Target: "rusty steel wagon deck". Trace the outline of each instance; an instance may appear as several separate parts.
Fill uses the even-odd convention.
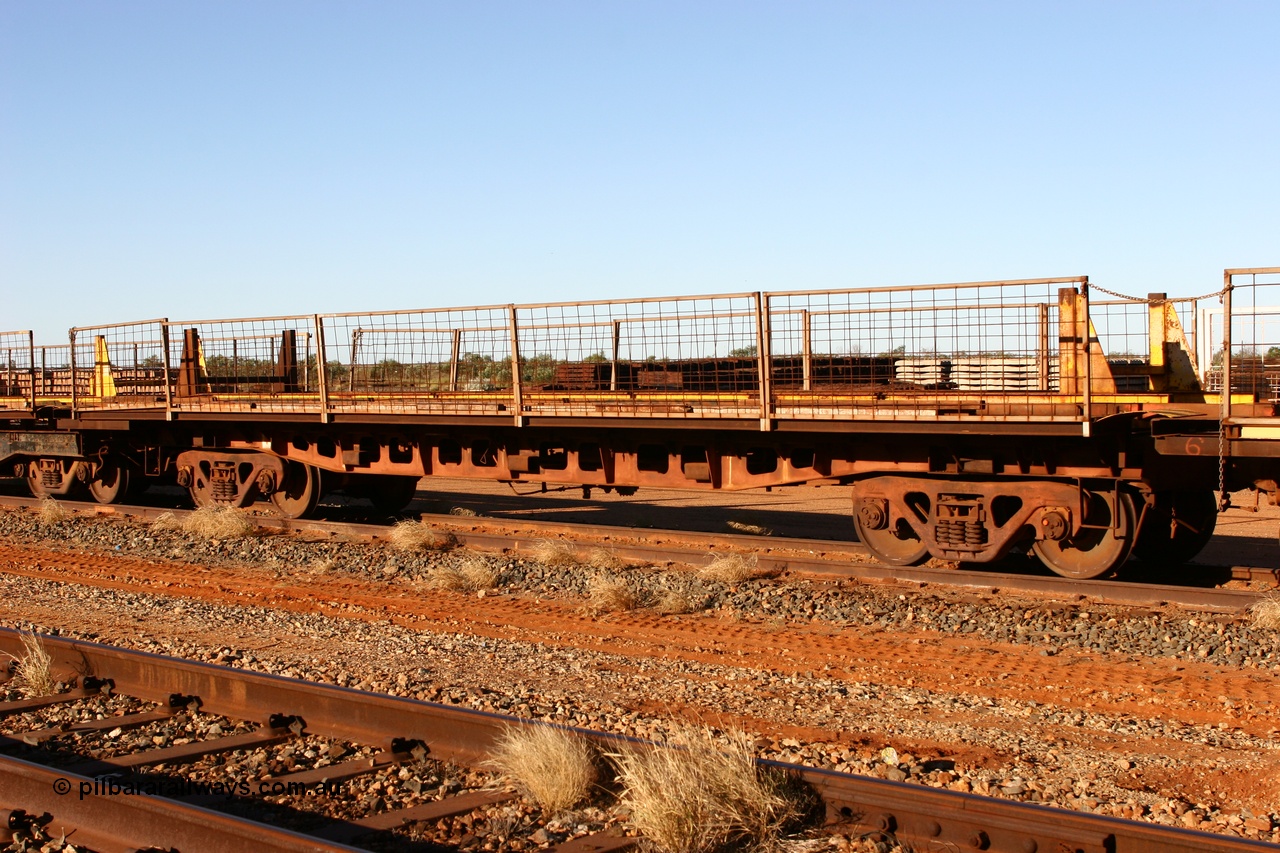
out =
[[[13,429],[0,440],[0,464],[16,463],[36,493],[65,494],[85,483],[98,500],[121,500],[133,483],[175,478],[198,502],[243,505],[264,497],[287,515],[308,515],[323,492],[343,488],[391,509],[406,503],[421,476],[475,477],[623,490],[652,486],[727,490],[835,481],[857,485],[853,520],[865,542],[886,562],[915,562],[928,556],[977,561],[995,559],[1019,542],[1030,543],[1057,572],[1079,576],[1109,570],[1132,550],[1170,558],[1199,549],[1216,513],[1215,492],[1245,484],[1275,494],[1280,441],[1280,310],[1280,268],[1227,270],[1222,289],[1195,299],[1121,296],[1078,277],[937,285],[186,321],[155,320],[71,329],[69,346],[39,348],[28,333],[0,334],[6,366],[0,403]]]

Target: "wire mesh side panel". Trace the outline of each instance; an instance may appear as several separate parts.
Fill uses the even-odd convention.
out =
[[[35,385],[33,336],[30,331],[0,332],[0,410],[16,411],[31,409]]]
[[[1253,270],[1233,275],[1230,317],[1230,369],[1232,394],[1250,395],[1260,402],[1280,402],[1280,268]],[[1206,391],[1221,392],[1223,387],[1224,333],[1224,316],[1222,307],[1210,306],[1202,311],[1206,333],[1202,350],[1209,349],[1205,372]]]
[[[1150,391],[1151,385],[1147,369],[1150,364],[1150,327],[1148,302],[1135,300],[1118,300],[1098,301],[1090,300],[1089,315],[1103,355],[1114,382],[1114,388],[1099,388],[1104,393],[1133,393]]]
[[[168,324],[168,352],[173,405],[183,410],[241,412],[250,411],[291,413],[319,411],[317,362],[320,357],[313,316],[294,316],[174,322]]]
[[[156,320],[105,326],[77,328],[72,330],[72,359],[67,368],[67,384],[57,390],[74,398],[77,409],[163,406],[166,400],[163,337],[163,321]]]
[[[58,345],[36,345],[33,350],[35,394],[37,401],[46,400],[69,400],[71,396],[71,348],[68,343]]]
[[[455,309],[326,315],[320,318],[324,338],[326,387],[329,407],[340,410],[416,413],[492,413],[504,410],[512,401],[511,312],[507,305]]]
[[[841,291],[768,294],[772,388],[779,418],[920,420],[1080,418],[1075,406],[1060,405],[1053,397],[1063,389],[1060,374],[1060,288],[1078,286],[1081,279],[1048,280]]]
[[[759,411],[759,334],[755,296],[747,294],[735,295],[520,306],[516,308],[522,388],[526,410],[553,415],[628,415],[691,418],[756,416]]]

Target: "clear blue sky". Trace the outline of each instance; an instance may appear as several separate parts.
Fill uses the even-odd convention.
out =
[[[67,326],[164,316],[174,319],[734,291],[867,286],[1082,274],[1113,290],[1189,295],[1216,289],[1226,266],[1280,265],[1280,3],[1276,2],[553,2],[82,2],[0,1],[0,329],[33,328],[44,342],[64,340]]]

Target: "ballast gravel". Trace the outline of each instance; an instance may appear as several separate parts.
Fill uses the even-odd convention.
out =
[[[23,627],[259,671],[644,737],[660,736],[667,730],[662,708],[698,708],[755,722],[763,757],[952,789],[1280,842],[1280,803],[1250,810],[1211,791],[1188,791],[1176,798],[1152,794],[1142,779],[1175,775],[1190,764],[1229,773],[1272,768],[1280,791],[1280,741],[1227,727],[1105,713],[914,686],[892,686],[813,673],[795,675],[688,660],[660,660],[448,632],[245,605],[227,606],[152,594],[86,587],[8,575],[0,577],[0,597],[33,615]],[[644,593],[674,586],[699,610],[727,613],[765,623],[818,622],[885,630],[917,629],[971,635],[980,641],[1039,647],[1049,656],[1073,650],[1111,652],[1251,670],[1271,679],[1280,671],[1280,636],[1235,615],[1175,614],[1085,603],[970,602],[942,592],[797,581],[753,580],[731,585],[667,573],[631,571],[619,573]],[[469,557],[455,552],[402,553],[380,545],[275,535],[214,542],[140,525],[77,518],[45,526],[26,512],[0,511],[0,540],[210,565],[263,567],[284,574],[304,570],[398,583],[428,582],[434,569]],[[551,566],[507,556],[488,556],[501,594],[585,601],[600,570],[582,566]],[[1179,755],[1115,754],[1053,737],[1065,725],[1098,742],[1117,740],[1180,743]],[[903,744],[974,745],[1003,759],[972,764],[944,757],[955,750],[902,748]],[[814,739],[769,734],[781,727],[814,733]],[[80,626],[74,614],[91,611],[96,629]],[[821,731],[845,736],[823,741]]]
[[[1063,604],[1026,608],[1008,604],[956,602],[956,597],[923,590],[909,594],[864,585],[852,591],[819,582],[804,581],[733,584],[696,580],[679,584],[705,610],[724,610],[776,620],[820,620],[834,624],[897,628],[905,625],[957,634],[968,634],[985,641],[1042,646],[1048,656],[1075,649],[1101,651],[1122,649],[1127,653],[1236,667],[1272,669],[1280,664],[1280,632],[1260,630],[1237,616],[1193,615],[1173,620],[1167,613],[1081,604]],[[65,546],[218,566],[253,565],[285,573],[303,568],[334,574],[427,582],[434,567],[458,562],[457,553],[433,551],[402,553],[388,547],[357,542],[307,541],[295,536],[254,536],[225,541],[200,539],[175,531],[78,517],[50,526],[26,512],[0,512],[0,536],[17,542],[46,543],[51,539]],[[585,598],[599,570],[584,566],[546,566],[533,560],[489,558],[499,573],[498,587],[536,596]],[[659,588],[665,581],[660,577],[650,585]]]

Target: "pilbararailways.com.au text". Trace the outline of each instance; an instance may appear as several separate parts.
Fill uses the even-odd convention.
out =
[[[341,782],[320,781],[313,783],[269,779],[263,780],[231,780],[223,782],[207,782],[182,779],[102,776],[78,781],[73,785],[79,798],[107,796],[155,796],[173,798],[196,796],[221,796],[231,799],[237,797],[262,796],[333,795],[342,792]],[[53,783],[53,791],[60,796],[70,794],[74,788],[71,780],[60,778]]]

